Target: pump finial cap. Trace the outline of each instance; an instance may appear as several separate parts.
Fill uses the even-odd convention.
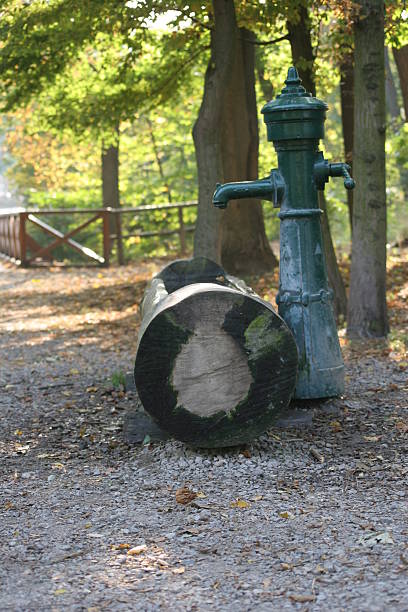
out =
[[[287,80],[286,78],[285,82],[286,87],[282,89],[281,96],[304,96],[308,97],[312,94],[307,93],[305,89],[301,84],[301,80],[298,73],[297,69],[293,66],[288,69]]]
[[[286,77],[285,84],[289,86],[299,85],[301,84],[301,80],[299,77],[296,67],[293,66],[288,69],[287,79]]]

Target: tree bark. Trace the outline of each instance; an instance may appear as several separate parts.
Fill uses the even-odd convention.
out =
[[[354,123],[355,128],[353,157],[356,186],[354,198],[353,223],[352,257],[347,331],[350,336],[383,337],[388,331],[386,300],[386,204],[385,181],[385,81],[384,58],[384,2],[380,0],[360,0],[362,10],[361,15],[354,28],[355,44],[355,100]]]
[[[260,202],[249,201],[231,202],[226,212],[217,211],[212,204],[212,196],[217,182],[247,180],[257,177],[258,140],[255,99],[253,45],[245,41],[249,34],[238,31],[233,0],[213,0],[215,26],[211,34],[211,55],[205,76],[204,93],[199,115],[193,130],[193,135],[196,152],[199,190],[197,220],[194,243],[194,255],[208,257],[225,265],[229,272],[261,272],[277,264],[265,235],[262,211]]]
[[[408,45],[406,45],[398,49],[393,48],[393,54],[397,67],[402,95],[405,114],[405,122],[408,122]],[[404,164],[400,164],[399,167],[400,180],[405,198],[408,202],[408,170]]]
[[[251,41],[255,40],[254,34],[243,28],[239,30],[231,82],[227,92],[223,113],[222,128],[222,153],[224,178],[227,182],[241,180],[253,180],[258,178],[258,162],[259,140],[256,97],[255,90],[255,49]],[[231,202],[223,215],[222,230],[222,264],[230,273],[245,274],[269,270],[277,265],[277,260],[273,254],[265,233],[261,201],[250,198]]]
[[[398,102],[398,98],[393,76],[391,69],[388,50],[387,45],[384,48],[385,71],[386,103],[386,108],[391,118],[392,119],[396,119],[401,118],[400,108]]]
[[[404,108],[405,112],[405,121],[408,122],[408,44],[398,49],[393,48],[393,55],[397,66],[403,99]]]
[[[106,148],[102,145],[101,163],[102,167],[102,195],[103,207],[110,207],[114,209],[120,209],[119,178],[119,150],[118,145],[112,145]],[[124,264],[123,246],[120,213],[110,214],[110,230],[111,234],[116,234],[117,252],[119,266]]]
[[[264,49],[258,46],[255,50],[255,65],[259,83],[262,93],[264,103],[272,100],[275,94],[273,83],[269,79],[265,78],[265,58]]]
[[[196,154],[198,179],[198,204],[197,219],[194,240],[194,255],[199,256],[205,256],[219,263],[221,259],[221,221],[223,213],[216,210],[212,204],[212,196],[215,184],[223,179],[223,170],[221,146],[219,131],[226,92],[231,75],[234,58],[236,40],[234,35],[236,27],[234,6],[232,2],[221,0],[213,1],[215,26],[211,32],[211,56],[205,73],[204,90],[203,97],[198,117],[193,129],[193,136]]]
[[[314,57],[310,33],[310,27],[308,11],[306,6],[299,7],[299,18],[296,22],[288,21],[287,26],[291,47],[293,63],[297,68],[304,87],[314,96],[316,95],[316,88],[313,73]],[[325,212],[322,216],[322,226],[323,241],[329,284],[332,288],[334,293],[333,307],[337,318],[341,315],[345,316],[347,311],[347,299],[343,280],[338,266],[334,247],[331,236],[324,191],[319,191],[319,206]]]
[[[340,83],[341,111],[345,161],[349,164],[352,170],[352,158],[354,131],[354,121],[353,117],[354,113],[354,57],[352,51],[343,57],[340,67],[340,74],[341,78]],[[348,207],[350,228],[352,233],[353,197],[353,190],[347,190],[347,203]]]
[[[288,20],[287,25],[288,35],[290,43],[293,63],[297,69],[303,85],[308,92],[315,96],[316,94],[315,82],[313,72],[315,58],[312,47],[310,31],[310,20],[307,5],[300,5],[298,9],[297,19]]]

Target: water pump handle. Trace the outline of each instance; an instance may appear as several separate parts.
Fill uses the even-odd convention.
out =
[[[330,163],[323,158],[323,154],[320,150],[317,154],[317,158],[314,167],[314,177],[316,186],[318,190],[323,190],[330,177],[344,177],[344,185],[346,189],[354,189],[356,183],[350,174],[351,167],[348,164],[339,162],[337,163]]]

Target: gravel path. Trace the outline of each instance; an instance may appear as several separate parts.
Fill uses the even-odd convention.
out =
[[[138,323],[137,307],[147,278],[158,264],[152,263],[140,267],[104,270],[18,270],[4,265],[0,270],[0,407],[1,413],[0,548],[0,610],[72,610],[95,612],[102,610],[354,610],[359,611],[408,610],[408,373],[406,359],[408,316],[398,301],[407,296],[408,284],[403,278],[395,291],[394,324],[399,326],[392,344],[370,342],[344,345],[348,371],[346,397],[317,404],[295,404],[281,424],[248,447],[214,452],[191,450],[175,441],[127,445],[122,436],[123,417],[137,403],[134,394],[121,388],[121,373],[132,370]],[[181,487],[197,494],[189,504],[182,504]],[[268,285],[268,279],[258,279],[257,290]]]

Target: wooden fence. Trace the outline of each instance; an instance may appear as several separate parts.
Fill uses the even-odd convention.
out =
[[[123,263],[123,252],[122,239],[133,237],[145,238],[155,236],[166,236],[178,234],[181,253],[186,251],[186,233],[194,231],[194,227],[185,225],[183,214],[183,209],[197,206],[197,202],[182,202],[169,204],[140,206],[138,207],[114,209],[110,208],[96,209],[30,209],[18,208],[0,210],[0,255],[15,263],[24,267],[56,263],[51,252],[61,245],[65,245],[83,255],[87,264],[109,266],[112,247],[116,242],[119,263]],[[132,231],[132,226],[127,233],[122,233],[122,219],[124,215],[133,215],[133,219],[137,219],[141,215],[167,209],[177,209],[178,227],[174,229],[151,231]],[[102,252],[100,255],[72,238],[82,230],[101,220],[100,228],[96,231],[102,231]],[[75,214],[86,218],[79,225],[65,233],[46,223],[41,217],[52,215],[71,217]],[[35,226],[54,239],[51,243],[43,247],[29,232],[31,225]]]

